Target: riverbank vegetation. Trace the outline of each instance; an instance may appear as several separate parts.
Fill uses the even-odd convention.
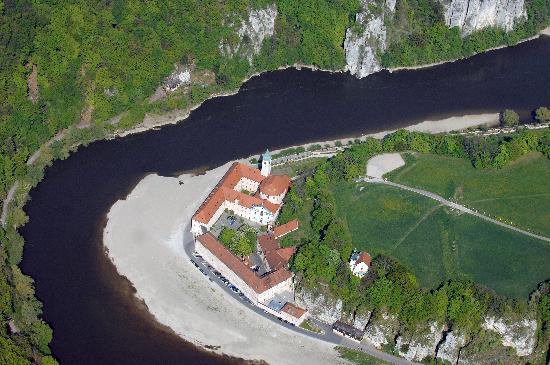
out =
[[[298,250],[291,263],[302,287],[315,292],[325,284],[332,296],[342,299],[345,313],[375,313],[394,316],[399,320],[400,333],[413,333],[433,321],[466,334],[474,347],[479,336],[483,336],[482,323],[487,315],[510,318],[534,318],[538,320],[546,316],[548,296],[545,282],[537,291],[536,284],[548,279],[547,262],[550,254],[548,246],[544,243],[478,220],[474,217],[459,215],[424,198],[387,187],[354,182],[364,173],[367,160],[378,153],[412,150],[460,158],[473,169],[499,171],[490,165],[483,167],[472,160],[466,150],[472,140],[493,138],[456,135],[433,135],[401,130],[388,135],[381,141],[370,138],[318,165],[314,173],[293,186],[278,220],[283,223],[291,219],[309,216],[301,225],[309,233],[294,237]],[[375,255],[367,277],[361,280],[350,273],[348,262],[353,247],[366,249]],[[497,148],[527,133],[536,135],[538,142],[534,150],[544,151],[548,146],[549,129],[536,132],[518,132],[495,142]],[[546,329],[540,332],[538,346],[532,357],[536,362],[542,358],[548,346],[549,333]],[[525,255],[529,251],[524,261],[518,257]]]

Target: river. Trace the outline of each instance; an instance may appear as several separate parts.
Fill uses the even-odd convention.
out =
[[[47,169],[44,180],[31,193],[31,200],[25,209],[31,220],[21,231],[26,241],[22,270],[35,279],[37,296],[44,304],[44,318],[54,329],[53,352],[62,364],[224,364],[237,361],[208,354],[187,343],[157,323],[133,294],[133,290],[128,281],[120,277],[104,253],[102,235],[106,214],[116,201],[127,194],[144,175],[154,172],[164,175],[174,175],[188,170],[216,166],[230,160],[260,152],[266,148],[275,149],[307,142],[388,130],[426,120],[436,120],[451,116],[499,111],[504,108],[513,108],[526,118],[538,106],[550,104],[550,37],[543,37],[514,47],[492,51],[464,60],[425,69],[377,73],[361,80],[348,75],[292,69],[267,73],[249,80],[236,95],[208,100],[183,123],[114,140],[96,142]]]

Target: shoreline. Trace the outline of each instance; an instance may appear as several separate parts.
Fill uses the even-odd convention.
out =
[[[261,316],[244,306],[226,293],[216,284],[208,281],[190,262],[184,248],[193,241],[188,229],[191,216],[228,168],[230,162],[200,175],[184,174],[177,177],[164,177],[153,174],[145,176],[127,197],[116,202],[108,212],[103,233],[103,243],[108,260],[113,263],[118,274],[127,278],[135,289],[135,297],[144,302],[149,312],[159,323],[172,329],[178,336],[203,349],[230,356],[247,359],[261,359],[271,364],[294,364],[298,358],[305,358],[304,364],[335,363],[345,363],[338,355],[332,344],[316,339],[303,336]]]
[[[442,61],[436,62],[429,64],[414,66],[405,66],[390,68],[385,69],[391,73],[399,71],[408,70],[416,70],[428,68],[436,66],[447,63],[451,63],[462,60],[467,59],[476,55],[509,47],[513,47],[523,43],[531,41],[537,39],[542,36],[550,36],[550,27],[543,29],[537,34],[531,37],[522,40],[512,45],[503,45],[495,47],[490,48],[478,53],[452,60]]]
[[[309,146],[317,144],[324,145],[328,144],[333,146],[337,141],[345,145],[356,140],[364,141],[367,137],[372,137],[377,139],[381,139],[388,134],[392,133],[400,129],[404,129],[410,131],[422,132],[434,134],[458,131],[473,127],[486,126],[491,127],[499,124],[499,113],[483,113],[479,114],[470,114],[459,116],[454,116],[437,120],[428,120],[404,127],[395,129],[384,130],[379,132],[357,135],[329,140],[308,142],[301,144],[282,148],[270,151],[275,154],[289,148],[303,147],[307,149]],[[261,151],[245,158],[248,160],[256,156],[263,151]]]

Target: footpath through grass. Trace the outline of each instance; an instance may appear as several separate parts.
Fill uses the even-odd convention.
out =
[[[451,211],[432,200],[414,193],[383,185],[370,184],[340,183],[333,190],[337,205],[338,214],[346,219],[352,235],[354,245],[373,254],[384,254],[394,257],[410,268],[424,287],[433,288],[446,279],[471,279],[509,297],[525,297],[535,288],[538,283],[550,277],[550,248],[549,244],[465,214],[459,214]]]
[[[446,198],[455,198],[457,202],[485,213],[490,216],[500,218],[519,227],[550,237],[550,160],[539,153],[531,153],[499,170],[495,169],[476,169],[467,161],[462,159],[426,154],[404,154],[407,164],[403,167],[390,173],[386,176],[389,180],[434,192]]]

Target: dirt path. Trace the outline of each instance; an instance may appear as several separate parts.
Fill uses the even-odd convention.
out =
[[[437,201],[449,207],[477,217],[489,222],[511,230],[515,231],[524,235],[550,243],[550,238],[529,232],[494,219],[486,216],[476,211],[448,200],[436,194],[423,190],[392,182],[381,179],[365,178],[361,178],[357,180],[369,183],[376,183],[389,185],[416,193]]]
[[[399,246],[418,226],[432,214],[439,208],[443,205],[439,204],[429,210],[412,226],[410,228],[399,240],[392,248],[392,250],[393,250]]]

